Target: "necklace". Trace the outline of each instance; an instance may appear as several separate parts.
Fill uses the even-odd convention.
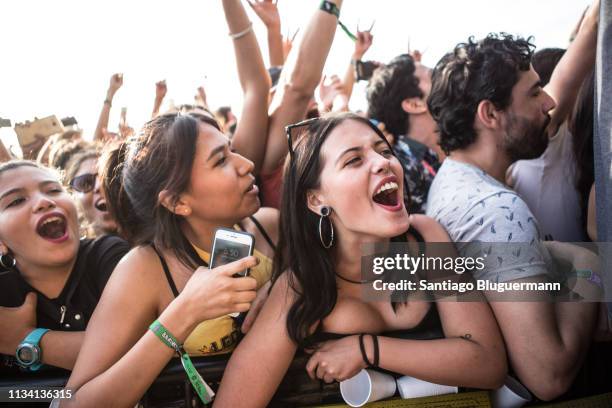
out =
[[[336,276],[342,280],[343,280],[350,283],[357,284],[365,284],[374,282],[376,280],[359,280],[359,281],[346,278],[342,276],[336,272]]]

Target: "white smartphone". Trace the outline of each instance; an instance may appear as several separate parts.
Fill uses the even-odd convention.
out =
[[[233,262],[253,254],[255,240],[254,236],[250,233],[223,228],[218,228],[215,232],[210,264],[210,269]],[[241,277],[248,276],[249,270],[247,269],[234,275],[236,277]]]

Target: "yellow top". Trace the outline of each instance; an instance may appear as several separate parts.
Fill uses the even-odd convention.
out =
[[[185,341],[183,346],[186,352],[191,356],[197,356],[223,354],[233,351],[238,342],[240,335],[240,328],[231,316],[226,315],[218,318],[204,321],[199,324],[192,332]],[[256,279],[258,289],[271,279],[273,261],[255,249],[254,254],[260,261],[258,265],[250,269],[250,276]],[[192,244],[199,256],[208,263],[210,259],[210,254],[198,247]]]

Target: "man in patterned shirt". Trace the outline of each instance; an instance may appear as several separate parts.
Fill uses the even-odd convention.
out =
[[[478,242],[483,247],[516,248],[509,257],[489,256],[486,269],[474,274],[476,278],[496,282],[551,282],[559,278],[550,263],[548,252],[541,243],[538,224],[525,203],[515,192],[504,185],[506,170],[514,161],[539,157],[547,146],[548,138],[555,133],[568,114],[584,76],[593,64],[597,28],[597,13],[591,11],[585,18],[585,25],[558,65],[548,85],[543,90],[539,78],[530,63],[534,46],[527,40],[504,34],[491,34],[477,43],[471,37],[467,43],[459,44],[437,64],[432,77],[432,90],[428,101],[429,109],[440,130],[440,144],[449,155],[442,165],[429,191],[427,213],[443,225],[460,251],[470,242]],[[512,301],[492,301],[495,293],[486,293],[503,334],[514,373],[539,399],[550,400],[564,393],[571,385],[591,340],[597,311],[597,303],[547,302],[521,302],[526,293],[512,292]],[[588,290],[600,290],[596,285],[588,283]],[[556,257],[559,252],[550,251]]]

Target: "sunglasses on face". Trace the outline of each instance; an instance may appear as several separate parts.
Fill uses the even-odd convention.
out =
[[[72,179],[70,183],[70,187],[74,190],[82,193],[86,193],[90,192],[94,189],[96,181],[97,174],[93,173],[87,173],[76,177]]]

